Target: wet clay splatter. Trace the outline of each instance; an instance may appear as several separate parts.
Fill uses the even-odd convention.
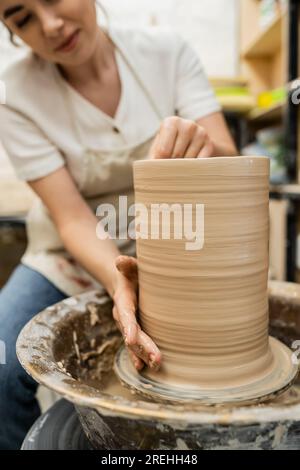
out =
[[[114,357],[122,342],[122,338],[116,326],[111,317],[112,303],[100,306],[93,302],[89,302],[86,307],[87,311],[85,315],[76,312],[70,313],[67,318],[60,322],[56,326],[56,340],[54,346],[54,355],[60,368],[74,378],[98,389],[103,389],[110,379]]]

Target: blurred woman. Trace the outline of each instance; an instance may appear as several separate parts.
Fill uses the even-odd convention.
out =
[[[158,31],[141,31],[123,28],[102,28],[98,25],[95,0],[0,0],[0,17],[13,37],[17,35],[30,49],[27,55],[10,66],[1,77],[7,88],[7,104],[0,109],[0,138],[19,177],[28,183],[37,196],[27,222],[28,248],[20,264],[0,293],[0,338],[7,345],[7,364],[0,367],[0,449],[19,449],[29,428],[41,413],[35,395],[37,385],[21,367],[16,358],[15,346],[17,335],[25,324],[41,310],[65,298],[93,288],[105,289],[114,301],[113,315],[123,335],[135,367],[140,370],[144,365],[158,369],[162,359],[158,348],[139,326],[136,320],[138,277],[134,241],[127,239],[100,239],[96,237],[96,207],[103,202],[116,205],[119,195],[127,195],[129,203],[133,202],[132,164],[135,160],[149,158],[203,158],[235,155],[237,151],[198,57],[185,41],[174,33]],[[119,227],[120,232],[128,227]]]

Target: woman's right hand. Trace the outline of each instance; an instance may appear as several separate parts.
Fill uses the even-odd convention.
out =
[[[141,328],[138,323],[136,318],[138,306],[138,272],[137,261],[135,258],[126,256],[119,256],[116,261],[116,266],[118,271],[116,287],[114,293],[113,299],[114,303],[113,312],[113,316],[115,321],[124,338],[125,343],[128,349],[129,354],[134,365],[137,370],[141,370],[146,365],[155,370],[159,369],[161,362],[161,354],[158,348],[152,340]]]

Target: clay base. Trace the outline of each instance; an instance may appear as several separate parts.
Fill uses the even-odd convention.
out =
[[[116,373],[122,384],[133,392],[138,394],[146,398],[150,398],[160,402],[170,403],[174,404],[178,403],[195,402],[199,404],[208,406],[234,403],[241,404],[249,404],[258,403],[269,400],[282,393],[293,383],[297,376],[298,372],[298,365],[293,365],[291,357],[292,353],[286,346],[276,339],[270,337],[270,345],[274,357],[273,368],[263,378],[242,386],[229,388],[208,389],[172,387],[168,384],[161,383],[148,378],[138,373],[133,366],[129,358],[126,348],[122,347],[119,351],[116,357],[114,367]]]

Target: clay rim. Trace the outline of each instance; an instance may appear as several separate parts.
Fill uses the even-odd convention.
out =
[[[270,158],[266,156],[243,156],[225,157],[220,156],[220,157],[201,158],[191,159],[180,158],[166,159],[146,159],[133,162],[133,167],[135,171],[146,166],[151,167],[160,165],[161,167],[184,166],[188,165],[192,167],[198,167],[205,166],[205,168],[212,168],[214,171],[213,175],[216,175],[215,170],[216,165],[220,166],[220,162],[224,164],[224,167],[221,172],[219,168],[217,171],[219,175],[224,173],[229,174],[233,171],[231,163],[234,163],[235,167],[234,172],[235,176],[239,171],[236,167],[238,161],[239,165],[240,171],[244,172],[246,167],[254,175],[258,174],[267,175],[269,174]]]
[[[125,347],[121,347],[116,356],[114,366],[115,372],[124,386],[147,398],[151,397],[164,403],[172,403],[176,404],[191,402],[195,404],[201,404],[204,406],[236,404],[241,406],[254,404],[259,404],[283,393],[290,387],[296,378],[298,373],[298,366],[293,365],[291,358],[292,352],[282,343],[274,338],[270,337],[270,347],[272,351],[274,359],[272,369],[267,372],[265,376],[251,383],[239,386],[223,389],[206,389],[202,390],[196,389],[187,389],[179,386],[172,388],[166,384],[160,383],[138,373],[133,367],[131,363]],[[275,380],[275,385],[271,385]],[[184,397],[180,399],[180,394]]]
[[[158,419],[164,421],[175,421],[184,425],[203,422],[208,423],[228,424],[246,422],[268,422],[274,420],[274,414],[277,409],[282,419],[300,420],[300,403],[278,407],[278,405],[254,407],[211,407],[161,404],[156,402],[150,403],[139,400],[131,402],[121,397],[114,397],[83,384],[72,378],[60,369],[49,345],[54,338],[53,332],[55,325],[74,310],[82,314],[86,312],[85,305],[89,302],[106,303],[109,297],[105,296],[99,301],[99,292],[93,291],[63,301],[42,311],[25,326],[19,335],[17,342],[17,355],[21,364],[30,376],[40,384],[56,392],[75,405],[97,409],[104,415],[131,417],[146,419]],[[39,348],[41,352],[40,359],[36,360],[36,349],[32,348]]]

